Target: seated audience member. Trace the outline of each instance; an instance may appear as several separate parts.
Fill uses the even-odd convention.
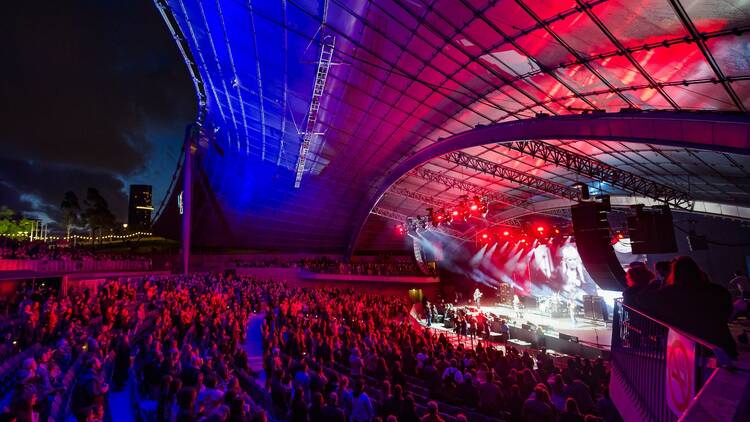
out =
[[[733,310],[731,296],[726,288],[710,282],[707,276],[690,257],[683,256],[674,260],[667,286],[650,294],[639,295],[639,300],[645,312],[678,328],[701,339],[721,347],[732,359],[737,357],[736,345],[727,325]]]

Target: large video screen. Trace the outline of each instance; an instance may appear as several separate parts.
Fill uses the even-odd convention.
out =
[[[528,244],[512,242],[482,246],[480,250],[472,253],[462,248],[454,248],[449,252],[442,253],[442,265],[455,273],[462,274],[476,282],[492,288],[497,288],[503,283],[510,284],[517,295],[541,297],[558,295],[566,299],[582,300],[583,295],[597,295],[600,291],[583,264],[574,240],[569,239],[552,242],[535,242]]]
[[[478,250],[468,243],[457,242],[449,238],[428,234],[415,237],[425,251],[429,251],[440,263],[441,267],[492,289],[497,289],[505,283],[513,287],[514,293],[520,296],[548,297],[557,295],[562,299],[573,299],[581,303],[584,295],[602,295],[609,304],[614,297],[619,297],[621,293],[601,290],[590,276],[583,263],[573,237],[558,238],[551,241],[545,240],[531,240],[527,243],[515,241],[481,245]]]
[[[501,254],[496,254],[493,260],[500,264],[505,262],[504,266],[511,274],[518,288],[533,296],[548,296],[557,294],[566,298],[574,298],[581,301],[584,294],[593,295],[597,294],[598,287],[587,272],[574,241],[566,241],[561,243],[547,243],[537,244],[520,251],[514,251],[513,247],[501,248]]]

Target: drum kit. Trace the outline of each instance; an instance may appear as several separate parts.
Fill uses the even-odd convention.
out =
[[[557,293],[546,297],[542,297],[538,299],[538,308],[540,312],[554,318],[560,318],[567,317],[569,313],[568,300],[564,299]]]

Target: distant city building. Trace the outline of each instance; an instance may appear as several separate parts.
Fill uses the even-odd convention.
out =
[[[130,185],[128,220],[128,230],[133,232],[150,230],[153,207],[152,198],[152,185]]]

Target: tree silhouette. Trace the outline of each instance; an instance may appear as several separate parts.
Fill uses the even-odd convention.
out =
[[[74,192],[69,191],[65,193],[64,198],[60,206],[63,216],[63,222],[66,228],[66,238],[69,238],[72,226],[79,226],[81,223],[81,209],[78,198]]]
[[[87,227],[90,230],[93,243],[97,234],[101,237],[104,232],[113,229],[115,225],[115,217],[109,209],[107,201],[102,197],[96,188],[88,188],[86,198],[84,202],[86,208],[83,213],[83,217]]]

